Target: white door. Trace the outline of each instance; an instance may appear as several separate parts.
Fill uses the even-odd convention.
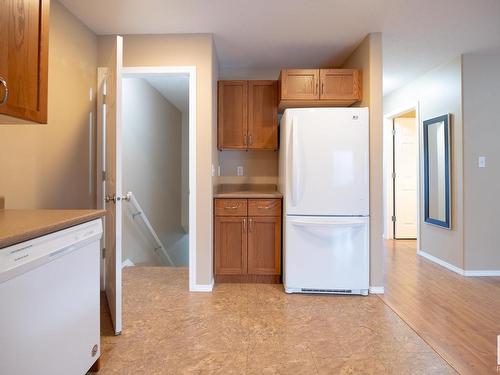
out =
[[[369,217],[321,217],[299,216],[285,216],[284,281],[286,292],[299,292],[303,289],[320,289],[324,291],[348,292],[367,294],[369,286]]]
[[[394,238],[398,239],[413,239],[417,237],[417,177],[418,169],[417,127],[415,118],[396,118],[394,121],[394,178],[395,210]]]
[[[122,329],[122,301],[121,278],[122,248],[122,214],[121,159],[121,77],[123,41],[121,36],[111,36],[102,41],[103,45],[101,51],[107,52],[105,82],[104,86],[106,90],[104,102],[103,114],[104,138],[103,136],[105,175],[104,191],[106,212],[105,223],[105,275],[104,279],[106,295],[114,327],[115,334],[120,334]]]
[[[364,108],[344,108],[340,109],[324,108],[322,109],[299,109],[287,110],[285,120],[286,173],[285,214],[290,215],[358,215],[365,216],[369,214],[369,137],[368,110]]]

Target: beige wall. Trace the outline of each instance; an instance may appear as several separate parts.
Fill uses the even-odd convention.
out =
[[[197,276],[196,284],[210,284],[212,280],[213,221],[212,217],[213,185],[211,170],[212,161],[216,156],[213,150],[216,113],[214,84],[218,78],[214,76],[218,72],[212,36],[207,34],[174,34],[170,35],[124,35],[124,67],[143,66],[196,66],[197,71],[196,154],[197,168],[196,172],[197,200],[196,210]]]
[[[369,107],[370,131],[370,286],[379,287],[383,286],[383,258],[384,254],[383,239],[383,178],[382,113],[382,38],[381,33],[370,33],[347,59],[342,65],[343,68],[354,68],[362,70],[362,78],[363,100],[356,106],[363,107]]]
[[[145,80],[138,78],[125,78],[122,82],[122,154],[123,192],[132,191],[176,266],[188,266],[188,236],[182,227],[181,218],[181,177],[182,113]],[[153,252],[155,245],[139,218],[132,220],[132,214],[136,212],[131,205],[125,205],[123,211],[123,260],[129,259],[136,264],[155,265],[168,264]]]
[[[463,75],[464,161],[464,236],[465,258],[464,269],[469,270],[500,270],[500,253],[498,243],[500,201],[498,197],[500,189],[500,151],[499,147],[500,133],[500,126],[498,118],[498,108],[500,101],[500,53],[487,53],[463,54]],[[486,168],[478,168],[478,156],[486,156]]]
[[[462,102],[461,57],[456,59],[431,71],[403,87],[389,94],[384,97],[384,113],[389,113],[413,105],[418,101],[420,108],[420,122],[443,114],[450,113],[452,118],[451,123],[451,143],[452,207],[452,229],[449,230],[423,223],[424,218],[423,207],[423,197],[420,195],[420,250],[462,269],[464,265],[463,232],[464,228],[463,219],[463,155]],[[420,155],[424,155],[421,144],[420,149]],[[419,131],[422,136],[422,128],[419,124]],[[421,167],[421,181],[424,181]]]
[[[95,109],[95,102],[89,99],[89,89],[96,93],[97,38],[90,30],[71,14],[57,1],[52,1],[50,13],[48,105],[48,125],[0,125],[0,194],[6,197],[6,208],[91,208],[95,206],[94,170],[89,167],[95,162],[93,149],[89,151],[89,137],[92,137],[92,147],[95,148],[95,133],[89,130],[89,114]],[[2,117],[0,123],[15,123],[19,121]],[[95,114],[91,114],[94,130],[95,128]]]

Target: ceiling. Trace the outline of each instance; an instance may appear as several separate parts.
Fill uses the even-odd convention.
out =
[[[254,0],[250,1],[228,0],[61,0],[67,8],[98,34],[213,33],[221,71],[228,69],[263,70],[285,67],[332,66],[340,64],[368,32],[383,31],[384,83],[384,93],[389,92],[438,65],[446,62],[463,53],[500,47],[500,0],[264,0]]]
[[[189,77],[184,75],[173,75],[175,76],[159,77],[145,77],[145,79],[182,113],[188,113],[189,95]]]

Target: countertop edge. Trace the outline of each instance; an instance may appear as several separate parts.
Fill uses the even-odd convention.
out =
[[[15,234],[1,238],[0,239],[0,249],[1,249],[36,238],[65,229],[103,217],[107,211],[104,210],[92,210],[87,213],[71,219],[64,219],[63,221],[36,227],[30,230],[26,230],[19,234]]]

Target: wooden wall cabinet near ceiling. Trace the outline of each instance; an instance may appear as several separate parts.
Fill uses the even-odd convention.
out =
[[[279,81],[279,109],[283,110],[287,108],[344,106],[349,106],[360,100],[362,95],[361,90],[361,71],[353,69],[283,69],[280,74]]]
[[[231,81],[218,81],[218,148],[222,150],[238,149],[243,150],[276,150],[278,146],[277,81],[267,80],[254,80],[250,81],[235,80]]]
[[[0,104],[0,114],[6,115],[40,123],[47,123],[48,58],[49,26],[49,8],[50,0],[1,0],[0,5]]]
[[[281,199],[215,199],[215,255],[214,259],[215,267],[215,281],[220,282],[258,282],[279,283],[281,271]]]

